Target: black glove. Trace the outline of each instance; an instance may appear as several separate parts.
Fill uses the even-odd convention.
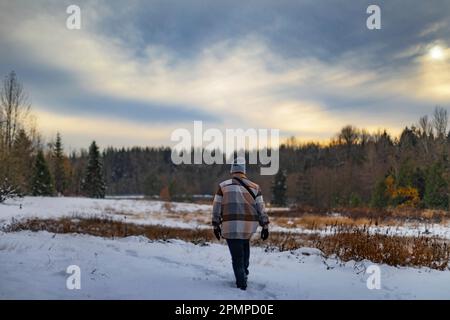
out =
[[[214,227],[214,234],[218,241],[219,240],[220,242],[221,236],[221,229],[218,225],[217,227]]]
[[[261,239],[263,240],[267,240],[269,236],[269,232],[268,228],[263,228],[261,232]]]

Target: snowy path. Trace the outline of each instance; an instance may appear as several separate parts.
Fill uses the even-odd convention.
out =
[[[340,267],[333,259],[326,262],[334,269],[327,269],[316,249],[300,249],[293,254],[288,252],[280,253],[275,252],[267,253],[261,248],[252,248],[249,287],[245,293],[233,287],[233,278],[229,254],[226,246],[219,244],[201,246],[174,240],[169,243],[155,242],[150,243],[146,238],[134,237],[113,240],[78,234],[52,234],[45,232],[36,233],[26,231],[17,233],[0,233],[0,299],[18,298],[45,299],[49,298],[74,299],[80,298],[95,299],[292,299],[330,299],[392,299],[441,298],[450,299],[450,271],[440,271],[382,266],[382,290],[368,290],[366,286],[367,275],[354,269],[354,262]],[[66,290],[66,267],[73,264],[81,267],[81,290]]]

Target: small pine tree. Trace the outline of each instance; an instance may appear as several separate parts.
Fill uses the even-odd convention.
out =
[[[416,168],[416,169],[413,174],[412,179],[412,186],[418,190],[420,200],[423,200],[424,195],[425,191],[426,175],[425,171],[420,168]]]
[[[14,141],[10,159],[15,164],[10,167],[11,178],[12,176],[14,183],[20,191],[27,194],[31,193],[31,188],[30,184],[33,173],[33,166],[29,165],[33,162],[33,149],[34,151],[33,143],[27,134],[25,130],[21,129],[18,133]]]
[[[371,201],[371,206],[375,208],[379,208],[379,209],[387,207],[389,203],[389,199],[388,188],[386,184],[386,179],[382,178],[376,185],[373,191]]]
[[[148,196],[151,196],[158,195],[162,187],[162,183],[157,175],[153,173],[151,173],[145,178],[144,183],[144,194]]]
[[[433,208],[448,209],[448,184],[443,176],[444,170],[440,163],[437,163],[428,168],[425,184],[424,203],[427,208]]]
[[[0,204],[8,199],[11,199],[17,197],[21,196],[20,195],[16,188],[9,182],[7,178],[6,178],[1,182],[0,187]]]
[[[88,159],[88,163],[82,189],[85,195],[92,198],[104,198],[106,188],[103,173],[102,163],[101,162],[99,149],[94,140],[89,149]]]
[[[53,181],[47,162],[45,158],[42,150],[39,150],[37,154],[34,166],[34,171],[32,179],[32,196],[52,196],[54,193],[54,188]]]
[[[408,187],[412,185],[413,179],[414,171],[411,164],[409,160],[404,162],[400,165],[399,172],[395,180],[396,180],[396,186],[399,187]]]
[[[55,189],[58,194],[64,194],[66,186],[66,179],[64,165],[64,154],[63,147],[61,139],[61,136],[58,131],[56,138],[56,141],[54,146],[52,155],[54,163],[53,169],[53,173],[55,182]]]
[[[354,208],[357,207],[361,206],[362,202],[362,200],[358,193],[352,192],[349,198],[349,206]]]
[[[285,206],[286,204],[286,192],[287,188],[286,183],[286,172],[282,170],[279,170],[277,174],[275,176],[272,187],[272,202],[274,205],[281,206]]]

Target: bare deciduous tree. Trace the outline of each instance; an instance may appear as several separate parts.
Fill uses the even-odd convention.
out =
[[[419,127],[423,136],[431,136],[433,130],[431,122],[429,120],[427,114],[419,119]]]
[[[422,145],[426,154],[428,154],[429,149],[428,144],[428,138],[433,136],[433,128],[431,123],[429,120],[427,114],[419,119],[419,125],[421,137],[422,137],[421,142]]]
[[[349,125],[348,125],[341,129],[341,131],[338,135],[339,142],[348,146],[349,147],[357,143],[360,136],[360,132],[359,131],[356,127]]]
[[[435,130],[436,136],[437,138],[442,139],[446,136],[447,132],[448,119],[447,110],[441,107],[437,106],[434,111],[433,119],[432,122]]]
[[[23,88],[23,85],[18,80],[14,71],[11,71],[6,77],[3,82],[3,85],[0,92],[0,128],[2,140],[2,147],[7,151],[11,150],[12,145],[16,135],[27,117],[28,117],[30,109],[30,105],[28,97]]]

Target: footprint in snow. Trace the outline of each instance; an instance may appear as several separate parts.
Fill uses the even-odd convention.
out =
[[[138,257],[138,255],[136,251],[132,250],[126,250],[126,254],[130,256],[137,257]]]
[[[267,285],[259,283],[255,283],[251,281],[248,281],[247,288],[247,290],[254,290],[261,291],[265,289]],[[230,287],[235,288],[236,288],[236,286],[235,282],[227,282]],[[272,294],[268,293],[266,293],[267,296],[271,298],[276,298],[276,296]]]

